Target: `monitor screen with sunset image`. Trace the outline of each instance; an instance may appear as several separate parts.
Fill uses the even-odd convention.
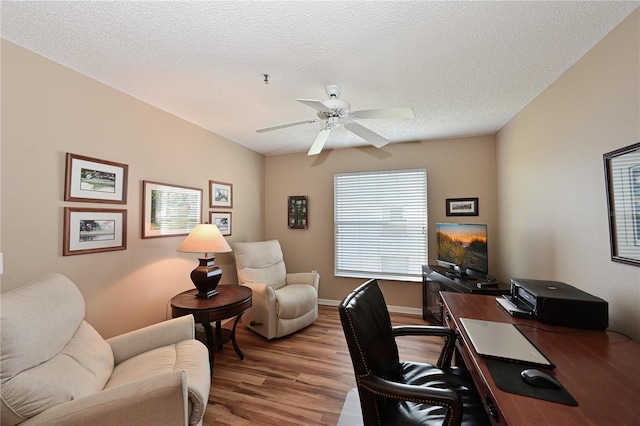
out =
[[[436,223],[437,237],[437,256],[438,264],[449,268],[453,268],[463,273],[470,271],[488,275],[487,225],[481,224]]]

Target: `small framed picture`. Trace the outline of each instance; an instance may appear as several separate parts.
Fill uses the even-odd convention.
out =
[[[127,185],[128,165],[114,162],[67,153],[66,158],[65,190],[64,201],[94,202],[103,203],[126,204],[127,196]]]
[[[202,189],[149,181],[143,181],[143,214],[142,239],[188,235],[202,219]]]
[[[218,207],[233,208],[233,185],[230,183],[220,182],[209,180],[209,189],[210,207],[213,208]]]
[[[127,242],[127,210],[121,209],[77,208],[66,207],[64,211],[63,256],[77,255],[119,250],[125,250]]]
[[[446,199],[446,216],[478,216],[479,212],[478,208],[479,198],[452,198],[450,199]]]
[[[308,229],[308,196],[288,196],[288,229]]]
[[[232,212],[210,212],[210,223],[215,224],[218,228],[223,236],[230,236],[232,233]]]

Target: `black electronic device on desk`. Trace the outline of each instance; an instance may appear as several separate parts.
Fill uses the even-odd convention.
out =
[[[423,318],[426,320],[438,325],[443,324],[443,316],[442,303],[440,292],[446,291],[499,296],[502,295],[510,294],[510,284],[499,282],[494,279],[491,281],[492,285],[483,285],[482,283],[490,281],[485,273],[484,276],[474,280],[449,276],[447,273],[452,271],[440,265],[423,265],[422,270],[423,292]]]
[[[534,318],[543,323],[564,326],[588,329],[605,330],[608,325],[608,303],[604,300],[562,282],[513,278],[511,282],[511,295],[504,300],[497,299],[499,304],[514,316]]]
[[[476,294],[501,295],[510,294],[511,289],[510,284],[498,281],[498,280],[485,274],[472,278],[472,273],[469,269],[464,276],[457,276],[450,272],[456,272],[440,265],[422,265],[423,281],[436,283],[440,284],[437,291],[451,291]]]

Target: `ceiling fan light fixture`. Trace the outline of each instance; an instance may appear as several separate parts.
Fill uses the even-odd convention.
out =
[[[327,117],[327,128],[331,128],[339,125],[341,121],[341,117],[337,116]]]

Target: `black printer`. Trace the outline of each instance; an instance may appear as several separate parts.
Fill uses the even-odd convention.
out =
[[[532,317],[543,323],[587,329],[605,330],[608,326],[608,303],[604,300],[562,282],[552,281],[514,278],[511,282],[511,301],[518,307],[529,311]]]

